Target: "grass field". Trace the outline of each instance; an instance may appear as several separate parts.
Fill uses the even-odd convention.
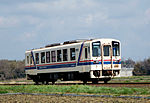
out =
[[[65,86],[51,85],[27,85],[11,86],[2,86],[1,84],[0,89],[0,93],[57,93],[61,94],[70,93],[81,94],[79,93],[94,94],[113,95],[118,95],[116,96],[121,95],[145,95],[150,96],[150,88],[140,88],[118,87],[117,88],[113,87],[98,87],[94,86],[80,85]]]
[[[150,76],[134,76],[130,77],[119,77],[113,78],[113,79],[108,82],[110,83],[128,83],[141,82],[150,82]]]
[[[29,102],[43,103],[47,102],[58,103],[71,103],[69,102],[76,103],[96,103],[100,102],[105,103],[111,102],[112,103],[144,103],[149,103],[150,101],[149,99],[145,99],[143,98],[139,99],[127,98],[119,98],[116,96],[135,96],[150,97],[150,88],[140,87],[141,88],[129,87],[100,87],[84,85],[75,85],[69,86],[49,85],[28,85],[10,86],[6,86],[0,85],[0,94],[11,93],[33,93],[52,94],[50,93],[59,94],[78,94],[97,95],[110,95],[114,96],[114,98],[96,97],[84,97],[64,96],[55,96],[29,95],[0,95],[0,102],[5,103],[10,102],[15,103],[19,102],[24,103]],[[150,76],[135,76],[131,77],[128,77],[114,78],[110,81],[108,82],[119,83],[117,82],[121,83],[140,82],[150,82]],[[2,81],[0,82],[33,82],[31,81],[32,80],[28,81],[24,78],[22,79],[21,79]]]

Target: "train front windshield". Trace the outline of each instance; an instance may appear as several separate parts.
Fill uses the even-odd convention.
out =
[[[113,56],[120,56],[120,46],[119,42],[113,41],[112,44],[113,52]]]
[[[92,45],[92,56],[95,57],[100,57],[101,55],[100,42],[100,41],[96,42],[93,42]]]
[[[120,43],[116,41],[112,41],[112,50],[114,51],[111,52],[110,49],[111,51],[110,47],[111,49],[111,45],[105,45],[102,47],[103,49],[103,56],[111,56],[111,54],[109,53],[113,53],[112,56],[120,56]],[[92,56],[95,57],[100,57],[101,56],[101,42],[99,41],[95,42],[93,42],[92,45]]]

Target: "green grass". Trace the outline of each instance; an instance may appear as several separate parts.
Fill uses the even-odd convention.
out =
[[[135,88],[121,87],[123,88],[119,87],[116,88],[112,87],[99,87],[93,86],[79,85],[65,86],[49,85],[21,85],[19,86],[0,86],[0,93],[62,93],[60,94],[69,93],[74,93],[78,94],[80,93],[95,94],[99,94],[116,95],[150,95],[150,88]]]
[[[150,76],[133,76],[131,77],[116,77],[109,81],[109,83],[119,83],[117,82],[122,83],[128,83],[141,82],[141,83],[144,82],[150,82]]]

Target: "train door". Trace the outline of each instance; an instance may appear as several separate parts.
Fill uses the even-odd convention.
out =
[[[33,52],[34,51],[31,51],[30,58],[30,67],[34,70],[32,72],[33,74],[31,75],[37,75],[37,68],[35,60],[35,56]]]
[[[25,63],[25,66],[30,66],[30,55],[29,54],[25,54],[26,57],[25,61],[26,59]]]
[[[92,69],[96,70],[100,70],[101,66],[100,64],[99,66],[101,59],[101,50],[100,45],[101,45],[100,41],[96,41],[98,42],[93,42],[92,45],[92,56],[93,64],[95,64],[91,67],[94,67]]]
[[[112,45],[102,45],[102,70],[110,70],[112,67],[112,53],[111,50],[112,52],[111,46]]]
[[[84,53],[83,54],[84,54],[84,57],[83,58],[85,59],[83,61],[84,62],[84,65],[86,65],[84,66],[86,68],[89,66],[89,52],[88,52],[88,47],[86,46],[84,47]],[[86,66],[86,67],[85,66]]]
[[[79,64],[79,54],[80,50],[79,52],[80,48],[78,48],[80,47],[76,48],[76,66],[80,65]]]
[[[35,66],[34,67],[34,63],[33,58],[31,53],[26,53],[26,69],[25,70],[26,74],[33,75],[37,75],[37,70]]]
[[[31,53],[30,55],[30,60],[29,58],[30,62],[29,64],[31,68],[33,65],[33,59]]]
[[[92,48],[89,50],[93,51],[90,53],[92,54],[90,58],[91,58],[91,61],[93,61],[91,67],[90,66],[91,69],[91,73],[90,71],[91,75],[91,78],[99,78],[101,75],[101,71],[100,71],[102,67],[101,64],[101,58],[102,60],[101,55],[101,42],[99,41],[95,41],[91,43],[92,45],[91,44]]]

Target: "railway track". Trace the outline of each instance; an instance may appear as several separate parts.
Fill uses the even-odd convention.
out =
[[[150,87],[150,82],[146,82],[140,83],[136,82],[138,83],[106,83],[108,84],[101,83],[95,84],[89,83],[85,84],[81,83],[58,83],[54,84],[57,85],[60,86],[58,85],[62,86],[65,85],[63,86],[77,85],[84,85],[95,86],[100,87],[98,86],[112,87]],[[18,85],[35,85],[35,84],[31,82],[32,83],[24,82],[18,82],[14,83],[0,83],[0,85],[8,85],[6,86],[11,85],[15,85],[13,86]],[[50,83],[49,83],[48,85],[54,85]],[[41,84],[40,84],[38,85],[43,85]]]

